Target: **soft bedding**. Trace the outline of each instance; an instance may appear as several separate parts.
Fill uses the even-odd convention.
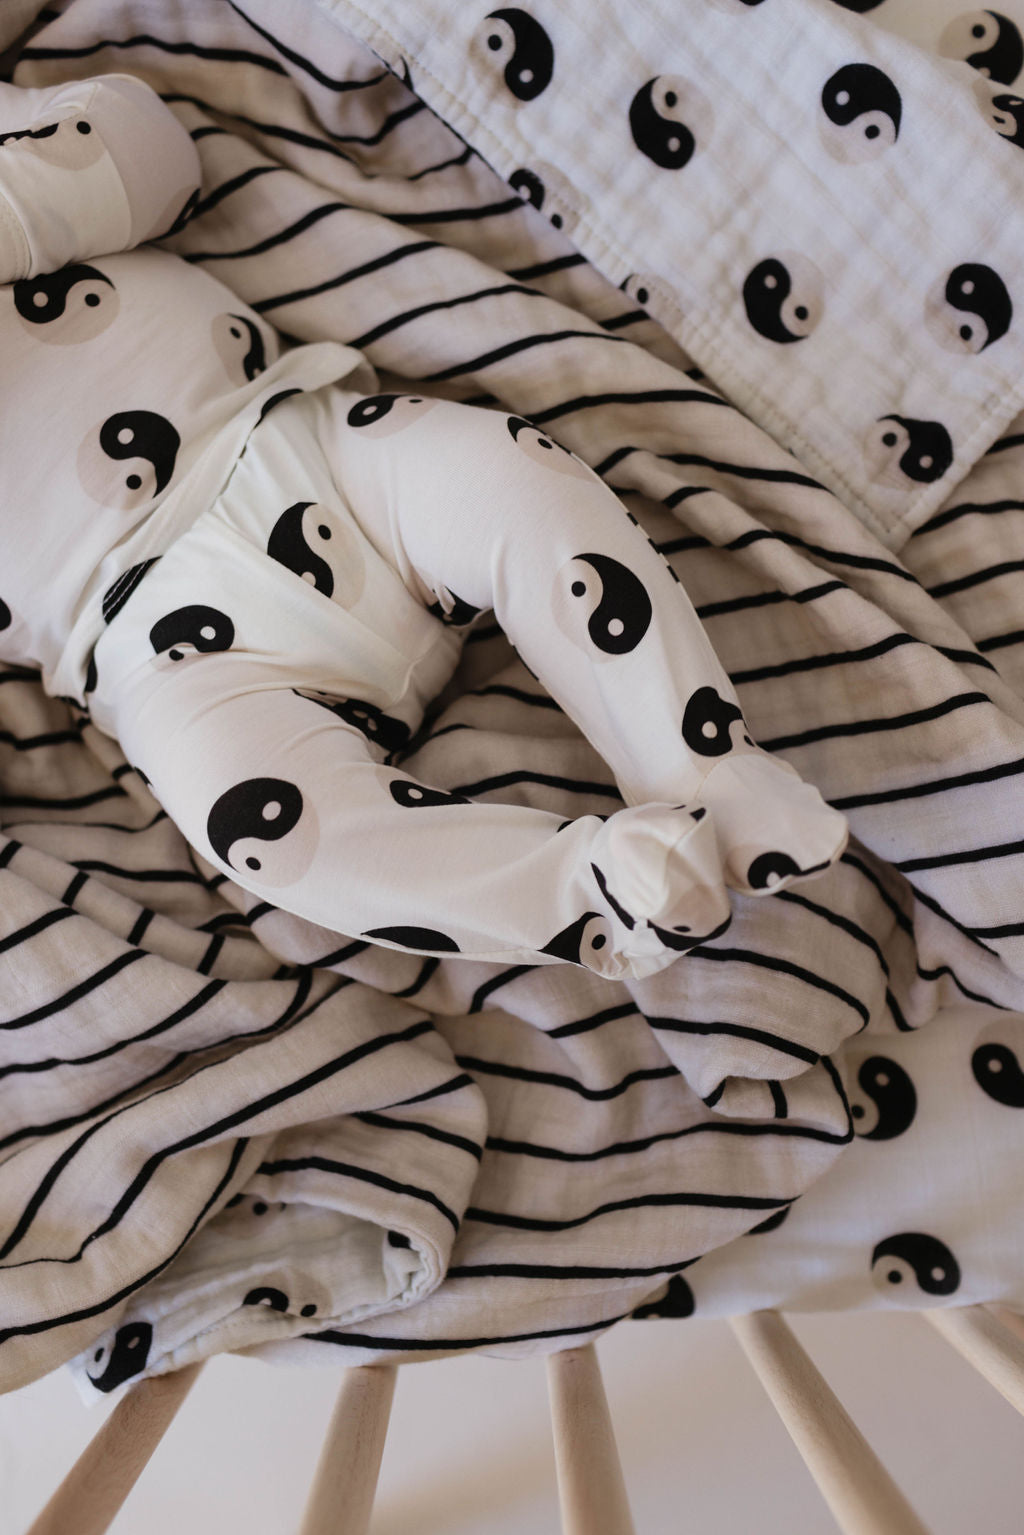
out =
[[[686,176],[633,147],[629,176],[604,162],[594,109],[509,91],[520,10],[440,28],[429,4],[352,5],[74,0],[43,12],[12,60],[18,85],[129,71],[153,85],[192,134],[204,168],[199,206],[167,247],[206,267],[292,341],[337,340],[363,350],[384,382],[522,413],[600,471],[669,561],[700,612],[759,743],[789,759],[849,818],[855,837],[838,867],[813,886],[758,901],[738,895],[729,932],[644,982],[609,981],[580,969],[425,960],[324,931],[246,895],[188,848],[111,739],[20,669],[2,675],[0,903],[0,1382],[9,1390],[72,1358],[86,1399],[227,1348],[289,1363],[405,1362],[471,1348],[512,1355],[566,1346],[645,1308],[685,1316],[759,1307],[1021,1301],[1019,1241],[979,1230],[960,1144],[974,1147],[996,1227],[1020,1231],[1010,1169],[1020,1113],[1022,657],[1020,341],[1012,323],[1022,152],[979,106],[977,72],[910,47],[829,0],[712,0],[690,7],[688,47],[716,51],[714,121],[730,123],[731,245],[700,240],[723,203],[668,191],[664,177]],[[485,616],[402,766],[438,788],[576,817],[619,804],[611,774]],[[843,161],[791,141],[777,125],[843,66],[871,60],[928,119],[886,145],[906,158]],[[754,213],[797,249],[839,166],[865,171],[830,254],[847,296],[785,311],[807,335],[774,341],[756,328],[729,271],[786,279]],[[775,139],[742,137],[744,70],[724,66],[723,27],[742,61],[756,23],[790,71],[767,81]],[[645,37],[674,33],[657,6],[599,13],[641,55]],[[996,273],[1011,303],[1009,326],[971,302],[969,265]],[[925,387],[940,403],[953,458],[924,465]],[[547,34],[581,47],[568,4],[529,8]],[[616,70],[642,65],[630,101],[664,69],[664,43],[648,59],[614,55]],[[907,243],[947,263],[908,294]],[[868,308],[863,308],[868,258],[888,273]],[[671,114],[665,81],[643,99]]]

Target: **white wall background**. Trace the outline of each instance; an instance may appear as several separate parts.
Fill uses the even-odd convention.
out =
[[[835,1535],[835,1524],[725,1321],[654,1320],[620,1324],[597,1344],[638,1535]],[[1024,1420],[917,1315],[895,1312],[789,1316],[796,1334],[934,1535],[1019,1535],[1024,1526]],[[370,1535],[559,1535],[558,1505],[543,1359],[515,1363],[470,1355],[400,1369]],[[297,1530],[340,1379],[334,1370],[279,1369],[254,1360],[221,1355],[208,1363],[111,1530],[112,1535],[289,1535]],[[0,1401],[0,1535],[20,1535],[105,1418],[112,1404],[86,1409],[63,1369]]]

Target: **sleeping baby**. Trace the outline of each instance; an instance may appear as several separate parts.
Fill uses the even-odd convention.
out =
[[[733,690],[674,571],[600,477],[526,418],[415,393],[384,393],[362,354],[332,341],[286,347],[260,315],[197,265],[144,243],[179,229],[199,201],[200,165],[191,137],[151,88],[131,76],[107,75],[43,90],[0,86],[0,316],[5,363],[0,404],[6,526],[0,576],[0,655],[40,669],[48,693],[76,701],[120,746],[194,849],[236,883],[274,905],[342,934],[416,954],[532,964],[571,962],[608,977],[648,977],[728,926],[731,892],[766,895],[825,871],[844,851],[848,825],[792,767],[755,746]],[[571,818],[430,787],[395,765],[455,669],[469,626],[491,610],[525,664],[607,762],[625,803],[613,815]]]

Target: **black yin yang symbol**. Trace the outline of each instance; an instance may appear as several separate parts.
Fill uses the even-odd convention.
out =
[[[834,0],[835,3],[852,12],[863,14],[870,12],[882,4],[884,0]]]
[[[695,1298],[691,1287],[681,1275],[675,1275],[669,1281],[666,1291],[660,1299],[642,1304],[631,1313],[632,1319],[642,1319],[652,1317],[687,1317],[693,1315],[695,1310]]]
[[[768,890],[776,888],[804,872],[791,856],[780,851],[775,850],[758,853],[747,866],[745,878],[748,886],[753,890]]]
[[[455,595],[446,587],[442,585],[434,589],[438,600],[428,606],[427,611],[446,625],[456,628],[465,627],[472,623],[483,609],[475,606]]]
[[[488,14],[482,34],[483,55],[489,62],[503,65],[504,83],[517,101],[528,102],[537,98],[551,82],[554,68],[554,49],[549,35],[534,17],[521,8],[503,8]]]
[[[1005,335],[1011,325],[1013,306],[1009,293],[1003,281],[991,267],[976,263],[965,263],[956,267],[945,277],[939,279],[925,298],[925,322],[934,339],[946,349],[963,354],[977,354]]]
[[[906,1132],[916,1115],[917,1095],[911,1079],[903,1067],[893,1060],[879,1055],[873,1055],[862,1061],[856,1073],[861,1098],[852,1098],[851,1109],[857,1135],[862,1138],[877,1141],[892,1139]]]
[[[264,337],[255,324],[243,316],[228,313],[215,316],[210,327],[214,347],[232,383],[239,386],[252,381],[267,368]]]
[[[285,510],[276,521],[267,543],[268,555],[327,597],[345,607],[352,607],[361,595],[365,582],[365,561],[356,534],[317,502],[297,502]]]
[[[12,611],[6,602],[0,599],[0,632],[10,627],[13,621]]]
[[[850,63],[837,70],[824,85],[821,95],[822,116],[818,120],[824,146],[834,158],[849,163],[865,161],[876,157],[894,144],[898,138],[902,114],[902,98],[893,81],[880,69],[867,63]]]
[[[661,168],[675,170],[687,165],[697,149],[710,139],[714,116],[709,99],[692,82],[672,74],[649,79],[633,96],[629,110],[629,123],[634,144],[648,159]]]
[[[753,747],[741,710],[737,704],[725,699],[711,685],[703,685],[691,695],[685,707],[681,728],[683,739],[690,750],[702,756],[723,756],[741,741]],[[733,728],[736,724],[742,728],[734,734]]]
[[[531,460],[552,471],[577,478],[593,479],[593,471],[572,453],[526,419],[516,416],[509,416],[506,421],[509,432],[517,446]]]
[[[259,777],[240,782],[218,797],[207,818],[207,838],[216,857],[236,873],[263,886],[287,886],[303,877],[316,852],[319,830],[317,814],[294,783],[271,777]]]
[[[91,498],[104,505],[123,511],[136,511],[163,491],[171,480],[180,443],[179,433],[167,418],[146,410],[133,410],[113,414],[86,437],[79,450],[77,463],[79,479]]]
[[[289,1308],[289,1300],[285,1292],[275,1287],[267,1286],[259,1286],[248,1291],[241,1304],[249,1306],[261,1305],[277,1312],[287,1312]]]
[[[151,628],[149,637],[158,661],[175,665],[203,654],[229,650],[234,641],[235,631],[233,622],[227,615],[208,605],[193,604],[175,610],[161,619]]]
[[[952,442],[946,429],[938,422],[907,418],[893,414],[879,419],[868,432],[866,447],[873,480],[903,489],[909,482],[920,484],[931,483],[941,478],[953,462]]]
[[[591,863],[590,867],[601,893],[611,906],[618,918],[631,931],[636,925],[636,919],[621,904],[612,893],[602,870],[596,865]],[[567,821],[564,825],[573,824]]]
[[[995,1101],[1012,1108],[1024,1108],[1024,1073],[1017,1055],[1008,1045],[997,1041],[989,1041],[978,1046],[971,1056],[971,1068],[975,1079],[984,1092]]]
[[[645,586],[627,566],[609,556],[589,552],[579,554],[562,566],[556,575],[552,593],[552,610],[556,623],[569,640],[595,660],[605,660],[632,652],[639,646],[649,628],[653,614],[652,604]]]
[[[14,282],[10,289],[17,315],[37,340],[60,345],[75,344],[93,339],[104,331],[116,318],[120,309],[120,299],[114,283],[95,267],[87,264],[72,264],[52,273]]]
[[[975,96],[986,121],[1009,143],[1024,149],[1024,100],[1018,95],[1006,92],[994,93],[990,84],[982,78],[975,82]]]
[[[406,745],[410,737],[410,727],[403,721],[387,714],[377,706],[361,700],[341,700],[311,692],[292,691],[327,709],[345,723],[357,729],[370,741],[390,753]]]
[[[884,1290],[901,1285],[907,1280],[913,1280],[924,1293],[934,1296],[950,1295],[959,1287],[961,1277],[959,1265],[948,1246],[932,1235],[916,1232],[903,1232],[895,1235],[877,1244],[872,1253],[872,1278],[877,1287]],[[913,1298],[908,1298],[908,1304],[914,1304]]]
[[[115,1333],[110,1355],[103,1372],[97,1377],[87,1372],[90,1382],[101,1392],[110,1392],[145,1369],[152,1342],[153,1332],[152,1324],[142,1321],[124,1324]],[[101,1346],[94,1354],[93,1363],[99,1363],[105,1351]]]
[[[398,394],[380,394],[363,398],[348,410],[346,419],[349,426],[360,430],[361,435],[367,438],[387,437],[401,431],[413,424],[438,403],[435,398]]]
[[[395,779],[389,785],[389,791],[396,804],[406,808],[435,807],[468,804],[472,802],[465,796],[435,789],[408,779]]]
[[[970,12],[954,17],[939,36],[938,51],[941,56],[965,62],[985,77],[1004,84],[1013,84],[1024,65],[1024,45],[1020,31],[1013,21],[998,12],[986,9]]]
[[[403,926],[399,925],[364,931],[360,936],[395,944],[406,948],[447,953],[460,953],[458,944],[448,935],[438,930],[417,926]]]
[[[720,935],[729,926],[731,919],[731,910],[727,916],[708,932],[696,933],[687,925],[681,925],[679,930],[667,928],[648,918],[648,924],[665,947],[680,953],[686,953]]]
[[[519,168],[509,176],[509,182],[513,189],[518,192],[521,198],[539,210],[543,207],[545,192],[544,184],[539,175],[527,168]]]
[[[764,259],[752,268],[743,283],[742,296],[748,320],[758,334],[771,341],[786,344],[804,339],[816,329],[824,314],[824,282],[819,269],[800,253],[787,251]]]
[[[95,132],[86,118],[79,115],[62,119],[58,122],[41,128],[5,135],[5,139],[18,141],[18,148],[50,164],[72,171],[83,170],[98,162],[106,152],[101,135]]]
[[[597,912],[588,911],[560,931],[547,943],[540,948],[539,952],[555,956],[559,959],[602,973],[602,960],[611,955],[611,926],[607,919]]]

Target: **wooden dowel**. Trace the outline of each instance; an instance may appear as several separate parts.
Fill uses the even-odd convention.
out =
[[[343,1383],[325,1436],[299,1535],[365,1535],[370,1521],[396,1381],[397,1365],[355,1366],[346,1370]]]
[[[984,1307],[977,1305],[959,1308],[932,1308],[918,1312],[1020,1413],[1024,1413],[1024,1337],[1019,1337]]]
[[[30,1528],[26,1535],[103,1535],[122,1506],[179,1409],[206,1361],[201,1361],[176,1371],[141,1381],[124,1396],[94,1436]]]
[[[547,1355],[548,1384],[561,1511],[563,1535],[635,1535],[610,1416],[594,1344]]]
[[[1024,1315],[1010,1309],[1000,1304],[990,1303],[986,1308],[996,1319],[1004,1327],[1016,1337],[1024,1339]]]
[[[926,1529],[780,1315],[768,1310],[730,1318],[731,1326],[842,1531],[847,1535],[927,1535]]]

